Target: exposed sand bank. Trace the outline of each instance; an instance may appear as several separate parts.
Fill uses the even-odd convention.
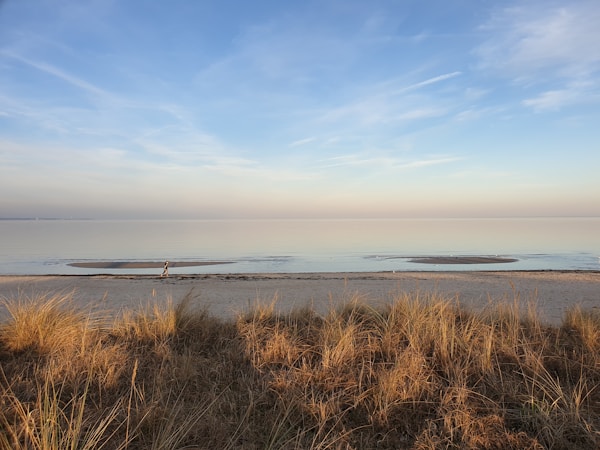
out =
[[[69,266],[81,268],[100,269],[139,269],[162,268],[165,262],[147,261],[91,261],[89,262],[76,262],[68,264]],[[169,261],[169,268],[202,266],[228,264],[233,263],[230,261],[177,261],[173,262]]]
[[[438,293],[448,298],[457,299],[462,305],[475,308],[503,301],[512,301],[516,297],[524,304],[531,300],[536,303],[542,319],[555,323],[561,320],[565,310],[577,303],[586,309],[600,308],[600,272],[560,271],[532,272],[528,271],[476,272],[457,272],[300,273],[296,274],[265,273],[257,274],[172,275],[162,279],[158,276],[134,275],[56,276],[0,276],[0,297],[7,299],[44,293],[69,292],[74,291],[73,300],[79,306],[116,313],[124,308],[132,308],[152,302],[164,302],[168,297],[176,302],[191,292],[198,304],[206,305],[211,313],[223,317],[233,317],[256,302],[269,303],[276,297],[279,310],[285,311],[308,304],[320,312],[325,312],[331,307],[345,302],[354,295],[364,301],[376,304],[392,301],[399,293]],[[0,315],[7,313],[1,307]]]
[[[468,256],[435,256],[433,257],[420,257],[410,258],[409,261],[414,263],[429,264],[486,264],[511,263],[519,260],[514,258],[500,257]]]

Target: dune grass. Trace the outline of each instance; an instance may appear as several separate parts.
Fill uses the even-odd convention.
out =
[[[517,301],[474,312],[436,294],[399,294],[388,306],[375,308],[351,296],[345,306],[321,316],[309,307],[284,314],[278,313],[275,302],[256,305],[235,320],[221,320],[194,306],[191,294],[176,304],[168,300],[123,313],[117,318],[93,316],[73,307],[70,293],[4,300],[9,319],[0,324],[0,449],[333,449],[392,448],[437,449],[445,448],[584,449],[600,447],[600,314],[573,307],[558,327],[541,323],[533,309],[521,308]]]

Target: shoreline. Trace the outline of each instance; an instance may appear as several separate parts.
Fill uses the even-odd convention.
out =
[[[555,324],[559,323],[568,308],[579,305],[584,309],[600,309],[600,271],[570,270],[505,270],[501,271],[424,271],[272,273],[188,274],[173,273],[168,277],[162,278],[158,275],[116,274],[74,275],[0,275],[0,299],[7,300],[59,293],[71,294],[74,306],[114,314],[154,302],[178,301],[191,294],[196,305],[207,308],[208,312],[222,318],[231,318],[257,304],[276,302],[277,310],[284,312],[310,305],[321,314],[354,299],[377,305],[388,303],[405,294],[417,294],[425,299],[430,294],[438,295],[477,311],[491,304],[518,301],[524,308],[530,301],[535,304],[542,320]],[[0,309],[0,319],[7,315],[3,305]]]
[[[475,275],[492,275],[505,276],[514,275],[543,277],[552,275],[565,276],[588,275],[593,278],[600,277],[600,270],[592,269],[509,269],[441,270],[415,269],[411,270],[346,271],[282,272],[225,272],[203,273],[171,273],[166,277],[162,277],[159,272],[153,273],[119,272],[86,273],[80,274],[70,273],[58,274],[54,273],[30,274],[0,274],[0,285],[13,279],[40,279],[57,278],[72,279],[103,278],[107,279],[180,280],[200,280],[204,279],[245,280],[294,279],[320,280],[337,279],[389,279],[393,277],[401,279],[408,277],[421,276],[436,278],[443,278]],[[169,262],[169,268],[178,267],[193,267],[181,264],[174,266]],[[115,267],[119,269],[124,268],[134,269],[147,268],[139,266],[133,267]],[[229,264],[229,262],[208,263],[207,265]],[[151,268],[162,268],[164,263],[160,263],[160,267],[156,266]]]

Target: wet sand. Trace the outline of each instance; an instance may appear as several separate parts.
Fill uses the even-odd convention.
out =
[[[285,311],[308,305],[323,313],[354,298],[377,305],[392,301],[400,295],[407,293],[429,294],[436,293],[446,298],[459,301],[463,306],[479,309],[487,305],[517,299],[524,305],[530,301],[536,304],[542,320],[551,323],[558,323],[567,309],[575,305],[588,309],[600,308],[600,271],[496,271],[333,273],[285,273],[185,275],[173,273],[167,278],[151,275],[114,275],[13,276],[0,276],[0,299],[31,297],[41,294],[72,293],[74,303],[83,308],[115,314],[124,309],[129,309],[156,302],[161,303],[171,299],[175,302],[191,293],[196,304],[207,307],[209,312],[220,317],[230,318],[258,303],[269,303],[276,299],[278,310]],[[1,306],[0,317],[7,313]]]

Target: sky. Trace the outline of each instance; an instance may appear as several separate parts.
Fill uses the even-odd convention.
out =
[[[230,218],[373,218],[438,217],[600,216],[600,3],[596,0],[541,1],[443,0],[254,0],[150,1],[145,0],[0,0],[0,218],[19,217],[203,219]]]

